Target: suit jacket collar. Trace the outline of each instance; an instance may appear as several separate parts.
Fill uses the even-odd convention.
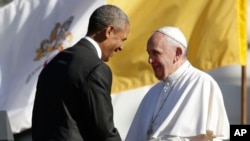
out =
[[[98,57],[101,59],[101,55],[102,53],[100,47],[97,43],[96,41],[95,41],[91,38],[87,36],[85,36],[84,39],[88,40],[93,46],[96,50],[97,52]]]

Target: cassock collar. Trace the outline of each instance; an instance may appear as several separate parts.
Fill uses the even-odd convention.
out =
[[[100,47],[97,43],[96,41],[95,41],[91,38],[87,36],[84,37],[84,38],[93,44],[93,45],[97,51],[98,56],[101,60],[101,55],[102,53]]]
[[[190,65],[190,63],[187,59],[179,68],[165,79],[164,82],[171,83],[176,80],[180,78],[182,75],[187,69]]]

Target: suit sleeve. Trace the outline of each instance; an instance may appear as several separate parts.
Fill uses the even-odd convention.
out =
[[[112,73],[110,69],[107,65],[103,63],[98,66],[93,70],[89,76],[87,81],[89,102],[92,114],[93,114],[96,131],[97,131],[99,136],[101,137],[100,140],[107,141],[121,141],[121,139],[118,130],[114,127],[113,116],[113,110],[111,98],[111,93],[112,77]]]

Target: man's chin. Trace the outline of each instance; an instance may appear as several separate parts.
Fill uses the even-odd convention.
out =
[[[164,78],[162,78],[162,76],[155,74],[155,77],[159,80],[164,80]]]
[[[105,62],[108,62],[109,60],[109,58],[103,58],[101,59]]]

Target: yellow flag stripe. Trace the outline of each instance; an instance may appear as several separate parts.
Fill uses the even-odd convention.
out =
[[[247,48],[246,13],[247,5],[246,0],[227,0],[227,2],[221,1],[201,0],[203,1],[192,0],[186,1],[180,0],[168,1],[156,0],[152,1],[138,0],[128,0],[124,1],[118,0],[108,0],[109,4],[117,5],[127,13],[131,22],[131,31],[125,44],[124,51],[114,56],[108,64],[111,66],[114,75],[113,82],[112,92],[116,93],[117,92],[152,84],[156,82],[154,75],[150,66],[147,62],[146,44],[147,40],[153,31],[158,28],[166,25],[179,27],[185,35],[188,41],[188,57],[191,63],[198,68],[205,71],[219,67],[235,64],[245,65]]]
[[[246,65],[247,63],[247,45],[248,47],[247,38],[247,11],[248,1],[246,0],[237,0],[237,10],[238,26],[239,32],[238,30],[239,40],[240,56],[240,64],[242,65]]]

